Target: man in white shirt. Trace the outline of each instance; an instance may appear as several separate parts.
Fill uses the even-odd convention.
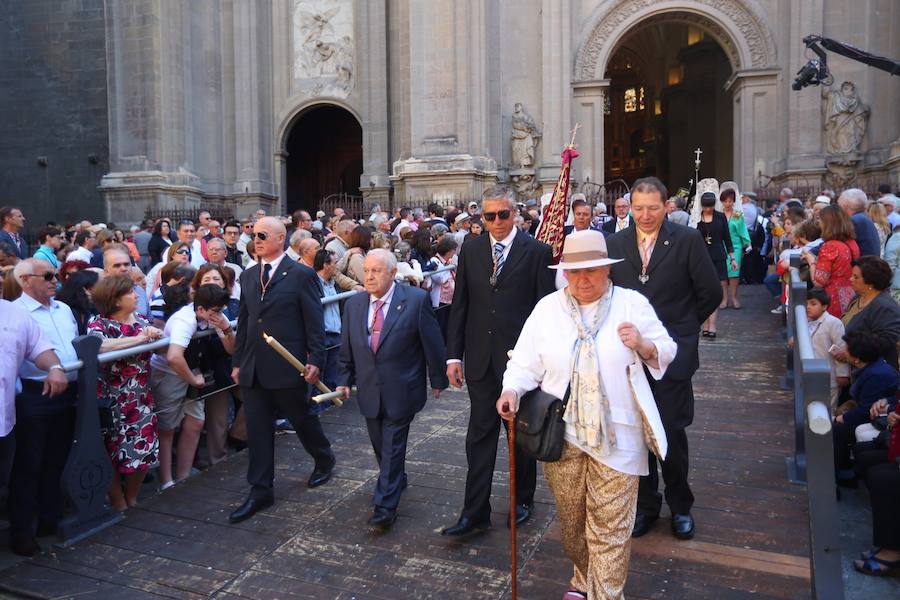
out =
[[[326,244],[325,248],[334,253],[337,262],[339,263],[349,249],[349,245],[350,235],[357,225],[351,220],[339,221],[334,227],[334,238]]]
[[[52,399],[44,394],[48,384],[62,388],[59,361],[51,363],[25,360],[18,371],[23,390],[16,398],[15,455],[9,487],[10,548],[17,554],[29,556],[39,551],[33,526],[36,512],[38,519],[37,536],[52,534],[63,514],[63,498],[60,481],[72,441],[77,393],[76,385],[69,385]],[[72,342],[78,335],[77,325],[71,309],[65,304],[54,300],[57,280],[56,270],[48,262],[38,259],[25,259],[16,266],[13,273],[23,290],[22,295],[12,303],[28,314],[39,327],[47,343],[60,361],[69,362],[78,360]],[[69,384],[78,378],[74,371],[65,375]],[[41,367],[49,367],[52,376]]]
[[[184,220],[179,223],[177,231],[178,240],[188,245],[191,249],[190,260],[191,265],[196,269],[206,263],[206,259],[202,255],[202,244],[196,237],[196,228],[193,222],[189,220]]]
[[[67,256],[65,262],[78,260],[90,263],[92,256],[92,251],[96,245],[96,235],[88,229],[84,229],[77,234],[74,241],[77,248]]]

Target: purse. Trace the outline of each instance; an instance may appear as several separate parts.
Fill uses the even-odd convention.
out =
[[[560,459],[564,445],[565,423],[563,419],[570,393],[570,387],[566,391],[564,397],[560,399],[544,391],[539,387],[524,394],[520,401],[514,424],[516,431],[516,447],[528,456],[542,462],[555,462]]]

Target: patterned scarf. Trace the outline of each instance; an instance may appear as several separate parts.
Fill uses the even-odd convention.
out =
[[[595,339],[609,312],[614,285],[610,284],[600,300],[590,328],[586,328],[578,304],[566,287],[565,295],[570,316],[577,327],[578,335],[573,352],[572,371],[570,383],[570,397],[563,420],[574,427],[578,442],[596,451],[599,456],[608,456],[616,446],[616,436],[611,424],[611,415],[609,403],[603,381],[598,369]]]

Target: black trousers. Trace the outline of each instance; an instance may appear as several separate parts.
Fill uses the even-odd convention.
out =
[[[900,471],[896,463],[883,463],[869,468],[866,475],[866,483],[870,494],[873,522],[873,546],[893,550],[900,550],[900,513],[897,508],[900,504]]]
[[[507,422],[501,419],[496,410],[496,401],[501,391],[501,381],[491,367],[486,378],[479,380],[467,380],[471,409],[466,440],[466,450],[468,469],[466,482],[464,506],[462,515],[478,521],[490,520],[491,510],[490,499],[493,475],[496,461],[498,440],[498,431],[501,420],[508,427]],[[516,450],[517,477],[516,484],[516,498],[518,503],[532,505],[536,482],[536,461]]]
[[[5,436],[0,437],[0,510],[5,510],[6,502],[8,495],[8,489],[13,463],[15,452],[15,428]]]
[[[42,395],[41,389],[44,384],[24,381],[23,392],[16,399],[17,422],[14,430],[15,440],[15,452],[9,487],[8,509],[11,534],[16,535],[31,535],[34,531],[35,514],[42,525],[54,528],[63,515],[64,505],[61,487],[61,478],[72,442],[75,418],[75,387],[71,386],[63,395],[51,399]]]
[[[661,410],[662,423],[666,433],[668,444],[666,459],[660,464],[665,487],[665,500],[673,514],[689,514],[694,502],[694,497],[688,483],[689,463],[689,453],[687,436],[684,428],[671,428],[670,421],[665,411]],[[649,475],[640,477],[638,496],[637,511],[648,516],[658,516],[661,510],[663,496],[658,492],[659,484],[658,461],[652,451],[649,455]],[[659,382],[649,376],[648,379],[658,404],[666,403],[668,397],[680,397],[685,394],[692,396],[691,380],[683,381],[672,380],[665,378]]]
[[[318,417],[310,412],[306,386],[300,388],[268,390],[257,387],[241,387],[247,429],[249,457],[247,479],[252,488],[251,495],[261,497],[271,494],[274,482],[274,423],[276,412],[289,420],[305,450],[313,457],[317,465],[326,465],[335,460],[329,441],[325,435]]]
[[[413,416],[401,419],[392,419],[384,417],[366,419],[367,428],[380,471],[373,497],[373,506],[389,509],[396,509],[406,482],[405,463],[408,436]]]

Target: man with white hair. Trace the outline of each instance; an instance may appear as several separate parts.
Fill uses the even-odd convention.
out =
[[[227,261],[228,246],[222,238],[213,238],[207,242],[207,251],[209,263],[224,268],[230,269],[234,276],[234,282],[231,293],[231,298],[239,300],[241,289],[239,281],[240,276],[243,272],[243,268],[239,265]]]
[[[601,227],[603,231],[607,236],[621,231],[633,225],[633,220],[630,214],[630,196],[626,195],[617,199],[614,204],[614,208],[615,218],[610,220]]]
[[[880,239],[874,224],[866,213],[867,199],[865,192],[857,188],[850,188],[843,191],[838,198],[838,205],[850,218],[853,223],[856,234],[856,241],[860,251],[860,256],[881,256]]]
[[[287,256],[292,260],[296,261],[300,260],[301,254],[299,249],[300,245],[304,240],[312,238],[312,232],[306,229],[294,229],[290,235],[289,246],[286,250]]]
[[[878,185],[878,192],[879,196],[877,200],[885,209],[892,230],[900,224],[900,213],[897,213],[897,209],[900,199],[891,192],[890,186],[886,185]]]
[[[371,442],[380,470],[373,497],[374,512],[367,524],[384,530],[396,521],[400,497],[407,484],[405,465],[408,433],[413,417],[426,405],[426,373],[433,397],[438,398],[442,390],[448,387],[443,339],[427,293],[415,287],[396,284],[397,258],[385,249],[372,249],[366,256],[364,266],[366,294],[359,294],[347,300],[341,330],[341,344],[337,390],[349,399],[351,382],[357,381],[359,409],[365,418]],[[399,379],[386,374],[404,374]]]
[[[50,399],[44,393],[48,383],[55,379],[35,362],[25,361],[19,369],[22,390],[16,399],[15,453],[9,490],[10,545],[15,554],[30,556],[40,550],[35,537],[34,522],[37,515],[37,535],[53,534],[63,514],[63,498],[60,481],[72,441],[77,396],[76,371],[66,374],[68,385],[63,392]],[[79,334],[73,313],[67,305],[55,300],[57,273],[50,263],[39,259],[26,259],[17,264],[13,273],[22,290],[22,295],[12,303],[35,321],[52,350],[63,363],[78,360],[72,342]],[[49,371],[61,371],[61,366],[53,362]]]
[[[357,225],[351,220],[337,221],[334,227],[334,237],[326,244],[325,248],[334,253],[337,261],[340,262],[349,249],[349,245],[350,235]]]

